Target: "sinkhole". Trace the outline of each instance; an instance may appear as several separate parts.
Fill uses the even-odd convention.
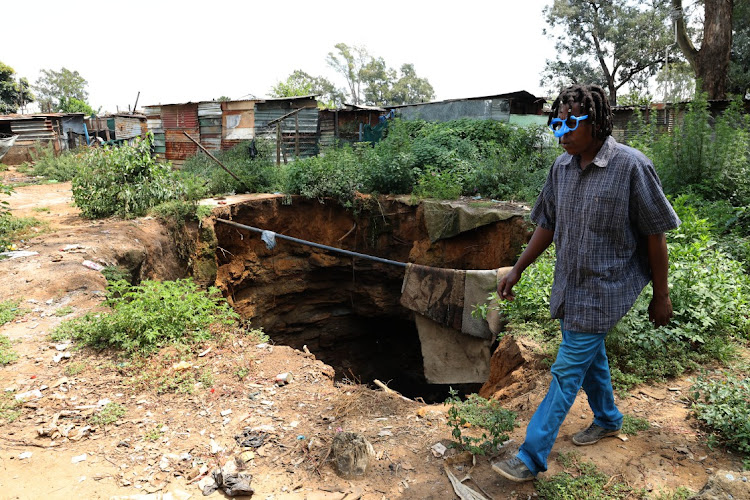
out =
[[[361,198],[353,208],[346,209],[333,201],[319,201],[280,195],[244,195],[232,198],[213,212],[217,218],[271,232],[278,236],[270,249],[259,233],[219,222],[214,222],[216,271],[215,283],[223,292],[234,309],[254,327],[261,327],[274,343],[308,350],[335,370],[336,379],[366,384],[379,380],[406,396],[431,402],[445,400],[449,386],[464,392],[476,392],[483,382],[432,383],[425,375],[423,348],[413,312],[399,303],[405,267],[317,248],[283,239],[281,235],[396,262],[459,270],[496,268],[511,265],[530,235],[526,219],[527,207],[507,203],[467,200],[451,202],[413,201],[408,197]]]

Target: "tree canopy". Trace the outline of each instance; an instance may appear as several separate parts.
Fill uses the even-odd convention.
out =
[[[376,58],[370,55],[364,47],[351,47],[344,43],[335,44],[336,52],[329,52],[327,59],[328,64],[345,79],[348,90],[347,96],[352,104],[359,105],[375,105],[379,106],[404,104],[418,102],[425,102],[434,99],[434,89],[426,78],[418,77],[413,64],[408,63],[402,65],[399,71],[388,67],[383,58]]]
[[[308,95],[318,95],[325,106],[331,107],[340,106],[344,98],[345,92],[323,77],[314,77],[303,71],[298,69],[288,76],[286,80],[278,83],[271,89],[270,94],[273,97],[288,97]]]
[[[29,88],[29,84],[26,78],[20,78],[16,80],[15,70],[11,67],[5,64],[0,61],[0,114],[8,114],[15,113],[26,104],[34,101],[34,97]]]
[[[63,111],[62,106],[70,99],[76,99],[87,104],[88,94],[86,89],[87,81],[76,71],[72,71],[63,67],[60,71],[48,70],[45,69],[41,70],[42,75],[37,80],[34,86],[40,107],[42,112],[48,112]]]
[[[581,1],[555,0],[552,6],[546,7],[544,11],[549,28],[543,31],[555,40],[558,56],[555,61],[548,60],[543,74],[542,83],[562,87],[574,83],[597,83],[608,89],[610,104],[616,104],[618,90],[627,85],[632,89],[645,88],[649,77],[653,76],[664,61],[666,48],[673,38],[666,22],[669,12],[664,2],[656,0],[652,3],[629,0],[599,0]]]

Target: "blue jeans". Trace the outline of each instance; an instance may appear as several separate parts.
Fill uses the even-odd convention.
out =
[[[562,330],[562,341],[555,361],[551,369],[552,379],[547,395],[537,409],[527,427],[526,438],[517,455],[534,475],[547,470],[547,459],[561,426],[581,387],[586,392],[594,417],[594,423],[606,429],[619,429],[622,424],[623,416],[615,405],[607,357],[604,342],[606,333],[590,333]]]

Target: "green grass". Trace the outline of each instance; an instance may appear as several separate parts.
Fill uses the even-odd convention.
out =
[[[66,306],[59,308],[54,312],[55,316],[60,317],[62,317],[71,314],[74,310],[74,308],[70,306]]]
[[[11,321],[15,318],[25,313],[25,310],[19,307],[20,301],[12,301],[8,301],[0,302],[0,326],[6,323]]]
[[[640,431],[648,430],[650,428],[650,424],[647,420],[629,415],[625,414],[622,425],[622,433],[628,435],[636,435]]]
[[[645,492],[631,488],[628,484],[620,480],[614,480],[601,471],[591,462],[582,461],[579,452],[572,452],[568,453],[561,453],[556,459],[565,470],[549,478],[542,478],[535,482],[537,492],[541,498],[549,500],[624,500],[628,498],[642,498]]]
[[[89,418],[89,422],[93,425],[102,426],[102,427],[116,422],[126,413],[126,409],[121,405],[117,403],[108,403],[98,412],[94,414]]]
[[[21,405],[11,394],[4,392],[0,392],[0,419],[10,423],[14,421],[19,417],[21,413],[19,409]]]
[[[0,335],[0,366],[7,365],[17,360],[18,354],[12,349],[11,345],[11,341],[5,335]]]

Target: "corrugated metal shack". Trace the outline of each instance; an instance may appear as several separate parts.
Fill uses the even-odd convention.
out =
[[[533,123],[547,121],[543,110],[545,102],[545,98],[539,98],[526,91],[513,92],[488,96],[464,98],[396,106],[387,106],[387,110],[394,110],[397,116],[405,120],[448,121],[464,118],[473,119],[488,119],[505,122],[513,122],[512,116],[515,115],[519,123],[529,122]],[[521,115],[539,117],[537,120],[531,119],[519,119]]]
[[[85,144],[84,123],[84,113],[48,113],[46,114],[20,115],[6,115],[0,116],[0,135],[18,135],[19,137],[1,161],[6,164],[15,165],[32,160],[32,151],[38,149],[40,145],[51,144],[56,152],[74,148],[79,145]]]
[[[318,154],[318,126],[319,114],[316,95],[261,100],[255,103],[255,134],[276,142],[277,152],[277,162],[281,157],[285,163],[289,158],[300,157],[310,157]]]
[[[285,161],[296,156],[304,157],[317,155],[318,147],[318,112],[316,95],[276,99],[242,100],[221,102],[207,101],[192,103],[158,105],[145,107],[148,129],[154,133],[157,152],[160,152],[159,134],[164,134],[164,157],[178,166],[199,150],[198,146],[186,136],[185,131],[209,151],[228,150],[243,141],[249,141],[260,135],[276,143],[279,138],[279,159]]]
[[[321,110],[319,114],[319,143],[320,147],[332,146],[336,141],[354,143],[362,140],[362,129],[364,125],[378,126],[380,116],[386,113],[386,109],[381,107],[365,106],[354,105],[345,103],[342,108],[333,110],[329,109]]]

